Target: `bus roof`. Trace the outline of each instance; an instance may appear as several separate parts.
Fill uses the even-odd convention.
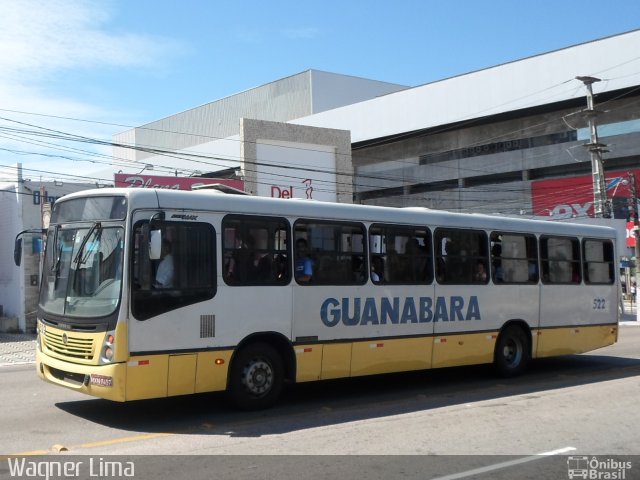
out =
[[[60,198],[57,202],[64,202],[72,199],[93,196],[126,196],[132,209],[175,209],[187,211],[208,211],[229,213],[301,217],[316,219],[328,219],[358,221],[371,223],[414,224],[435,227],[468,228],[568,235],[574,235],[615,238],[617,232],[611,227],[519,218],[496,215],[457,213],[420,207],[406,207],[402,208],[326,202],[301,199],[280,199],[265,197],[234,195],[206,189],[189,191],[165,189],[127,188],[103,188],[76,192]]]

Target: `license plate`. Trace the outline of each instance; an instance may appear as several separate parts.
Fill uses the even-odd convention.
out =
[[[94,374],[91,375],[90,383],[93,385],[105,387],[112,387],[113,385],[113,378],[109,376],[100,375]]]

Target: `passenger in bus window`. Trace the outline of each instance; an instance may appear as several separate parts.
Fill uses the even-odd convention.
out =
[[[351,259],[352,281],[356,283],[362,283],[364,280],[364,275],[363,268],[364,264],[363,257],[359,256],[353,256]]]
[[[297,281],[303,283],[307,283],[312,280],[313,276],[314,263],[308,253],[308,245],[306,239],[300,237],[296,242],[296,257],[294,274]]]
[[[266,283],[271,281],[272,273],[272,262],[271,255],[263,252],[264,253],[256,253],[256,258],[254,262],[255,266],[255,273],[257,281],[261,283]]]
[[[386,256],[387,260],[387,268],[388,278],[389,282],[394,283],[398,282],[399,278],[401,278],[402,272],[401,272],[399,255],[394,246],[391,243],[387,248]]]
[[[501,256],[502,254],[502,248],[500,244],[493,245],[491,253],[492,257],[492,266],[493,264],[495,283],[502,283],[504,280],[504,275]]]
[[[572,265],[571,283],[577,284],[581,282],[581,277],[579,267],[578,265]]]
[[[405,248],[405,256],[407,261],[405,275],[405,281],[414,282],[422,279],[422,274],[423,266],[421,263],[421,259],[420,255],[421,251],[421,247],[418,238],[412,238],[407,241]]]
[[[173,263],[172,246],[171,242],[166,238],[162,240],[161,256],[161,260],[158,266],[156,273],[154,286],[157,288],[173,288],[173,283],[174,267]]]
[[[473,280],[478,283],[485,283],[487,279],[487,275],[485,267],[484,262],[480,261],[478,261],[476,265]]]
[[[288,279],[287,268],[287,260],[285,256],[281,254],[278,254],[275,259],[275,272],[277,281],[285,281]]]
[[[257,273],[255,259],[256,255],[255,248],[255,238],[250,234],[246,234],[241,241],[241,245],[234,251],[236,266],[235,268],[236,280],[243,284],[252,283],[256,278]]]
[[[382,257],[378,255],[372,256],[371,271],[371,278],[374,283],[378,284],[383,282],[384,278],[384,261]]]
[[[235,284],[242,283],[249,283],[254,281],[256,276],[256,267],[254,262],[255,252],[255,239],[250,235],[239,235],[236,239],[231,255],[226,266],[226,276],[227,280]]]
[[[529,281],[533,282],[537,282],[538,280],[538,275],[537,266],[536,262],[532,261],[528,261],[528,277]]]
[[[439,283],[445,283],[447,279],[447,266],[448,256],[450,252],[450,241],[447,239],[443,239],[442,251],[437,255],[436,268],[436,278]]]
[[[465,283],[471,280],[473,271],[471,265],[468,264],[467,253],[465,249],[461,248],[457,244],[452,241],[448,241],[445,245],[445,250],[446,254],[445,261],[445,282],[460,283]]]

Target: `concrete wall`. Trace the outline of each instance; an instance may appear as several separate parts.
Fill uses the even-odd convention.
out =
[[[276,177],[282,178],[281,187],[286,188],[295,183],[299,194],[294,196],[306,199],[306,188],[305,179],[311,179],[313,185],[318,185],[322,189],[335,191],[335,201],[352,204],[353,192],[352,184],[353,172],[351,157],[351,144],[349,132],[333,129],[308,127],[268,121],[243,118],[240,125],[241,154],[243,161],[242,166],[245,178],[245,191],[255,194],[265,193],[261,185],[272,185]],[[281,161],[274,160],[274,146],[282,152]],[[313,163],[318,159],[322,160],[320,168]],[[335,173],[331,173],[331,162]]]
[[[252,118],[280,122],[308,116],[325,110],[351,104],[401,90],[407,86],[315,70],[308,70],[199,106],[115,135],[114,142],[128,145],[175,151],[186,151],[198,145],[207,145],[203,150],[213,156],[222,152],[211,148],[215,146],[213,142],[238,135],[239,118]],[[153,164],[158,160],[157,153],[115,146],[113,152],[114,158],[137,162],[131,169],[142,168],[146,162]],[[179,169],[192,169],[187,158],[177,155],[172,158],[172,167]]]

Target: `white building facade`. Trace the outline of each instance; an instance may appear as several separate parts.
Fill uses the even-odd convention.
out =
[[[54,182],[41,182],[23,178],[21,166],[16,165],[3,174],[3,178],[14,176],[15,180],[0,184],[0,201],[2,205],[0,212],[0,284],[0,331],[35,332],[36,322],[36,315],[41,277],[41,263],[44,244],[44,236],[37,233],[29,233],[22,236],[22,247],[21,266],[16,266],[14,262],[14,241],[18,233],[24,230],[41,230],[47,222],[47,214],[55,200],[69,193],[96,187],[96,184],[86,184]]]

